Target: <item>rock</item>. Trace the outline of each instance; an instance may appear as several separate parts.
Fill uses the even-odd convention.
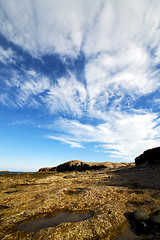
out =
[[[155,215],[160,215],[160,210],[157,210],[155,213]]]
[[[48,170],[51,171],[56,171],[57,169],[57,167],[52,167]]]
[[[148,234],[149,232],[148,226],[147,225],[147,221],[149,218],[149,217],[148,213],[143,210],[136,210],[131,213],[132,217],[132,220],[130,221],[132,229],[134,229],[134,230],[137,235],[144,234]]]
[[[144,153],[139,156],[135,158],[135,163],[137,166],[140,165],[151,165],[160,164],[160,147],[155,148],[151,149],[150,149],[143,152]]]
[[[132,214],[133,218],[137,221],[145,221],[149,219],[149,214],[143,210],[136,210],[132,212]]]
[[[159,233],[160,233],[160,215],[153,215],[155,216],[151,216],[149,219],[149,227],[151,232],[156,235]]]
[[[160,212],[159,210],[155,212],[152,216],[149,217],[149,215],[146,211],[142,210],[135,210],[135,211],[128,213],[125,214],[125,217],[129,220],[131,227],[135,232],[137,235],[141,235],[142,234],[147,235],[151,234],[155,236],[160,236],[159,234],[160,232]]]
[[[160,215],[153,215],[155,216],[151,216],[149,220],[150,222],[160,224]]]
[[[73,160],[59,165],[57,167],[57,172],[72,171],[79,171],[94,170],[99,170],[103,168],[106,168],[106,166],[102,164],[96,163],[87,163],[77,160]]]
[[[40,167],[39,172],[58,171],[56,172],[73,171],[79,171],[94,170],[98,170],[106,168],[111,170],[112,169],[116,169],[129,167],[133,167],[134,163],[122,163],[104,162],[100,163],[96,162],[85,162],[77,160],[72,160],[67,162],[66,162],[57,166],[58,167],[49,167],[41,168]]]
[[[53,168],[49,167],[43,167],[45,168],[41,168],[37,171],[40,172],[44,172],[51,171],[49,170]]]
[[[45,168],[41,168],[40,167],[39,172],[47,172],[56,171],[57,167],[43,167]]]

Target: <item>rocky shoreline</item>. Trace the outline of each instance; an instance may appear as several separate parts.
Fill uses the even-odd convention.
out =
[[[117,169],[123,167],[133,166],[136,164],[132,163],[128,163],[122,162],[121,163],[105,162],[100,163],[94,162],[85,162],[77,160],[72,160],[67,162],[66,162],[55,167],[44,167],[39,169],[39,172],[52,172],[56,171],[59,172],[76,171],[83,171],[98,170],[104,169],[106,168],[111,170],[112,169]]]
[[[123,239],[123,232],[128,235],[126,228],[130,225],[135,233],[133,239],[143,239],[140,232],[140,237],[136,232],[137,224],[134,212],[140,210],[147,212],[149,219],[151,219],[160,208],[160,170],[159,165],[149,164],[140,165],[130,164],[115,164],[105,163],[105,167],[98,169],[92,168],[83,170],[78,168],[71,171],[51,171],[47,170],[34,173],[24,173],[16,174],[4,173],[0,174],[0,239],[10,240],[13,239],[45,239],[66,240],[73,239],[77,240],[90,239],[102,239],[106,240],[115,239]],[[47,227],[45,219],[54,220],[66,216],[73,220],[75,216],[83,216],[92,213],[94,214],[88,218],[80,219],[80,221],[62,221],[57,225]],[[31,224],[36,220],[42,224],[40,230],[28,232],[18,227],[26,223]],[[139,220],[140,226],[150,226],[151,220]],[[76,162],[70,161],[69,164],[73,168],[75,162],[76,166],[85,166],[80,162]],[[152,236],[146,235],[144,239],[159,239],[152,232]],[[125,215],[128,213],[133,213],[130,215]],[[43,229],[43,220],[45,227]],[[93,162],[90,166],[94,166]],[[129,240],[125,235],[125,239]],[[99,166],[103,165],[100,162]]]

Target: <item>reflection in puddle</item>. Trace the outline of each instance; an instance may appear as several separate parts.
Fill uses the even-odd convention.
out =
[[[75,189],[79,192],[83,191],[81,190],[83,189],[77,188]]]
[[[50,218],[42,218],[34,220],[30,222],[24,223],[23,225],[16,227],[16,230],[22,230],[28,232],[35,232],[41,229],[42,229],[55,226],[61,223],[66,222],[76,222],[85,220],[92,217],[94,214],[93,212],[89,213],[76,213],[72,214],[65,212],[61,212],[63,213],[60,213],[54,217]]]

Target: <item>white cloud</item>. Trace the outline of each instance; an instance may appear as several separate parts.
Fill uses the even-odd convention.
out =
[[[100,52],[115,52],[120,49],[125,49],[131,43],[139,44],[146,46],[155,43],[157,44],[157,31],[159,27],[159,23],[160,17],[158,13],[160,9],[159,1],[155,0],[153,1],[147,0],[141,1],[135,0],[134,2],[131,0],[122,0],[118,1],[115,0],[111,1],[106,1],[94,25],[90,30],[88,36],[87,34],[86,43],[84,47],[86,54],[91,55],[96,54]]]
[[[160,81],[156,67],[160,62],[160,7],[159,0],[109,0],[105,1],[87,0],[44,0],[0,0],[0,20],[1,24],[0,31],[7,40],[19,46],[35,57],[41,57],[45,55],[59,54],[63,60],[67,57],[76,60],[81,51],[85,55],[84,77],[83,82],[70,70],[67,74],[57,79],[53,79],[33,69],[29,71],[21,68],[22,72],[11,69],[12,78],[3,80],[7,90],[1,95],[0,100],[3,104],[10,104],[11,100],[10,95],[11,90],[15,89],[13,103],[22,106],[26,105],[45,106],[53,114],[57,115],[61,113],[66,119],[58,119],[54,125],[64,133],[59,136],[48,136],[49,138],[66,143],[73,147],[83,147],[81,143],[91,142],[105,151],[110,151],[112,155],[128,159],[128,156],[134,157],[147,148],[159,145],[159,139],[158,114],[153,114],[150,109],[144,113],[140,110],[136,112],[133,106],[140,97],[155,92],[160,86]],[[9,49],[5,50],[0,47],[0,60],[4,65],[16,61],[13,50]],[[104,122],[96,125],[88,124],[82,124],[79,119],[84,117],[88,118],[90,123],[93,118]],[[67,116],[78,120],[67,120]]]
[[[86,64],[85,69],[85,78],[86,76],[88,94],[90,99],[90,108],[92,109],[96,107],[107,105],[110,101],[110,98],[116,98],[115,105],[117,105],[117,97],[121,101],[126,98],[126,93],[134,98],[138,98],[143,95],[148,94],[154,91],[159,88],[160,84],[160,80],[156,77],[157,71],[153,68],[153,63],[150,57],[148,52],[141,46],[131,44],[125,49],[119,50],[115,53],[103,53],[93,58]]]
[[[62,119],[63,118],[57,120],[52,127],[59,130],[63,132],[62,136],[58,134],[58,137],[54,136],[50,136],[51,139],[55,139],[70,144],[71,139],[74,142],[81,144],[90,143],[94,143],[96,149],[100,149],[107,152],[110,152],[112,157],[118,157],[127,161],[131,161],[139,154],[148,148],[154,147],[159,145],[159,137],[160,131],[159,122],[156,114],[149,113],[137,114],[133,113],[117,112],[107,112],[106,115],[106,122],[95,126],[88,124],[83,124],[79,122],[74,120]]]
[[[5,49],[0,46],[0,62],[4,63],[2,64],[15,63],[14,56],[15,58],[15,55],[11,48],[5,50]]]
[[[74,56],[78,54],[81,47],[84,32],[88,24],[92,23],[95,13],[101,2],[102,1],[94,1],[94,5],[91,0],[86,1],[82,0],[78,1],[70,0],[65,1],[63,0],[58,1],[52,0],[37,0],[32,1],[30,0],[13,0],[12,2],[8,1],[1,0],[0,4],[1,6],[0,15],[0,19],[3,24],[1,26],[1,33],[11,41],[19,45],[23,48],[29,51],[31,54],[38,55],[50,54],[55,52],[63,55],[68,54]]]
[[[47,92],[50,87],[50,79],[47,77],[32,70],[29,71],[23,70],[20,72],[16,70],[11,69],[11,76],[3,79],[3,87],[2,92],[4,92],[1,96],[0,101],[4,104],[14,106],[21,106],[21,107],[26,105],[30,106],[32,105],[36,107],[37,106],[41,104],[39,99],[42,94],[46,94],[45,93],[46,90]]]
[[[84,85],[77,80],[73,80],[73,77],[63,77],[58,80],[58,84],[50,88],[48,97],[44,99],[52,112],[60,110],[65,111],[69,110],[73,113],[82,115],[82,110],[92,111],[100,109],[104,111],[111,99],[115,101],[112,105],[112,109],[119,108],[127,93],[133,98],[155,91],[159,86],[159,79],[156,78],[157,73],[154,67],[159,61],[160,37],[159,39],[160,6],[158,0],[150,1],[151,0],[133,1],[129,0],[111,1],[99,1],[83,0],[77,1],[71,0],[49,1],[37,0],[33,1],[29,0],[14,0],[11,2],[8,0],[1,0],[0,19],[2,23],[0,31],[6,38],[15,43],[35,56],[57,53],[63,56],[68,55],[75,59],[79,54],[80,50],[84,53],[87,60],[85,67],[86,90]],[[32,93],[37,93],[48,88],[42,80],[37,82],[29,79],[22,88],[25,93],[26,98]],[[2,53],[12,60],[9,50]],[[150,51],[155,48],[155,56],[153,57]],[[77,98],[76,90],[80,96]],[[49,84],[47,78],[45,83]],[[30,75],[34,74],[33,70]],[[74,107],[77,103],[77,108]],[[31,77],[37,77],[36,75]]]
[[[42,55],[56,53],[64,55],[69,55],[73,57],[78,56],[80,50],[83,50],[86,56],[92,56],[101,53],[121,51],[125,50],[131,44],[139,46],[155,48],[155,47],[160,46],[159,37],[159,27],[160,15],[159,17],[160,7],[159,0],[141,0],[143,1],[135,0],[134,2],[131,0],[111,0],[104,1],[82,0],[77,1],[71,0],[45,0],[47,1],[39,0],[23,0],[23,2],[20,0],[0,0],[0,9],[1,33],[9,40],[17,44],[34,55]]]
[[[47,104],[49,108],[52,113],[59,112],[69,113],[75,115],[81,116],[85,107],[87,94],[86,95],[86,90],[83,84],[77,80],[73,74],[71,74],[67,77],[63,77],[57,80],[58,81],[56,85],[51,86],[46,97],[43,98],[43,101]]]
[[[75,141],[67,140],[65,135],[65,137],[57,137],[48,135],[47,138],[50,139],[57,140],[70,145],[72,148],[84,148],[82,145],[74,140]],[[71,138],[69,137],[68,137],[69,139]]]

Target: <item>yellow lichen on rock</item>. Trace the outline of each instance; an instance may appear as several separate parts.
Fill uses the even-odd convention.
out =
[[[160,205],[160,190],[159,181],[160,173],[155,169],[139,169],[129,165],[124,167],[109,170],[107,168],[97,171],[75,172],[59,172],[23,174],[0,174],[0,239],[10,240],[11,239],[53,239],[57,240],[68,239],[110,239],[116,235],[121,233],[126,227],[128,223],[124,215],[125,212],[132,211],[138,208],[146,210],[150,213],[156,211]],[[16,227],[30,221],[45,217],[53,217],[62,212],[77,213],[86,213],[94,211],[93,217],[80,222],[64,222],[56,226],[42,229],[35,232],[27,232],[15,229]],[[155,179],[150,184],[148,178]]]

